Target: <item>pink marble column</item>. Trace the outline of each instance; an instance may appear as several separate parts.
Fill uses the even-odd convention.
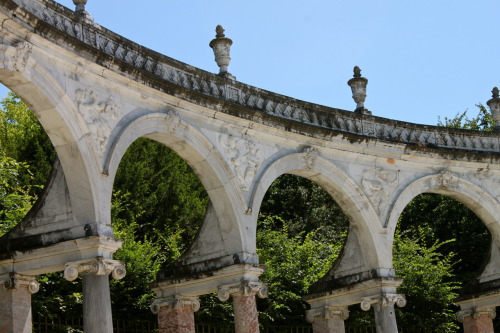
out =
[[[312,323],[313,331],[315,333],[345,333],[345,328],[344,321],[348,318],[349,314],[347,307],[341,307],[327,306],[325,307],[309,310],[306,315],[306,318],[308,322]]]
[[[39,290],[39,285],[35,278],[27,276],[23,276],[18,274],[11,274],[6,278],[2,280],[3,286],[0,286],[0,332],[5,333],[32,333],[31,294],[35,293]]]
[[[153,313],[158,314],[158,323],[159,333],[195,333],[195,325],[194,314],[200,307],[199,299],[196,297],[188,297],[177,296],[163,299],[158,299],[152,304],[151,309]]]
[[[457,316],[458,320],[462,322],[464,329],[464,333],[494,333],[493,324],[493,320],[496,316],[495,307],[485,308],[467,310],[459,312]]]
[[[255,294],[262,298],[267,297],[268,290],[266,284],[255,282],[245,281],[237,284],[224,286],[220,287],[218,293],[218,298],[222,301],[227,301],[231,296],[233,299],[233,309],[235,321],[235,333],[260,333]]]
[[[256,299],[254,294],[247,296],[233,294],[233,308],[235,324],[235,333],[258,333],[261,331],[259,330],[258,313],[256,303]]]

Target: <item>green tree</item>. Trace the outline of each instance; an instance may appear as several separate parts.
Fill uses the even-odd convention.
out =
[[[329,243],[318,239],[317,234],[322,230],[304,231],[299,233],[291,232],[288,227],[288,222],[279,217],[272,217],[266,216],[259,221],[257,235],[257,243],[260,262],[266,265],[266,270],[259,280],[268,283],[270,296],[266,299],[260,301],[260,315],[262,323],[273,324],[304,325],[306,305],[301,296],[305,295],[310,285],[324,275],[331,267],[334,261],[338,256],[343,244],[340,240],[336,243]]]
[[[478,113],[475,117],[469,118],[467,113],[469,112],[466,111],[459,113],[453,118],[449,118],[445,117],[443,122],[438,118],[438,126],[442,126],[452,128],[473,130],[482,131],[493,131],[495,123],[491,114],[484,105],[480,104],[475,104],[478,109]]]
[[[435,241],[430,245],[425,242],[428,230],[421,228],[419,237],[413,238],[403,237],[398,231],[395,236],[394,249],[394,265],[399,277],[403,278],[403,282],[398,291],[406,296],[407,304],[403,309],[397,309],[397,317],[401,327],[417,327],[426,332],[444,333],[455,332],[458,328],[454,315],[456,308],[453,301],[458,295],[457,291],[460,287],[460,283],[453,280],[453,266],[457,263],[454,253],[441,254],[442,247],[455,241],[451,240],[443,242]]]

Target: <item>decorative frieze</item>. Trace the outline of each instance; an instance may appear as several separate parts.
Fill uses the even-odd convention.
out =
[[[266,298],[268,295],[268,288],[267,284],[259,282],[251,282],[245,281],[237,284],[227,285],[219,287],[217,295],[218,299],[222,301],[227,301],[230,297],[234,295],[247,297],[249,296],[256,295],[260,298]]]
[[[126,274],[126,269],[122,262],[120,261],[108,259],[104,259],[101,257],[96,257],[98,258],[68,263],[65,264],[64,274],[64,278],[69,281],[73,281],[80,275],[88,274],[101,275],[106,275],[111,274],[114,279],[119,280],[123,278]]]
[[[384,307],[397,305],[399,307],[404,307],[406,304],[406,298],[401,294],[386,294],[382,296],[380,296],[363,298],[360,305],[362,310],[367,311],[374,305],[376,305]]]
[[[282,96],[261,91],[252,87],[213,78],[195,70],[190,71],[178,68],[166,58],[149,54],[141,54],[137,45],[130,43],[124,44],[112,35],[104,33],[95,23],[78,20],[74,21],[51,8],[47,8],[45,4],[39,0],[28,1],[24,0],[13,0],[20,6],[56,28],[88,45],[130,65],[153,74],[164,80],[175,84],[187,89],[205,94],[220,99],[224,99],[264,113],[341,132],[350,133],[370,138],[410,144],[421,147],[438,147],[459,149],[473,151],[499,151],[500,143],[498,137],[486,133],[478,134],[453,133],[452,130],[429,126],[422,126],[371,117],[359,117],[346,111],[320,107],[316,105],[301,102]],[[362,100],[357,104],[362,109]]]
[[[194,312],[198,311],[200,308],[200,301],[198,297],[192,297],[182,296],[176,295],[176,296],[159,299],[157,299],[151,304],[150,308],[153,314],[158,314],[162,307],[169,307],[175,310],[179,310],[183,308],[188,307]]]
[[[323,307],[309,310],[306,313],[306,320],[310,323],[312,323],[318,318],[325,320],[329,320],[335,317],[339,317],[343,320],[347,320],[349,316],[349,311],[347,306],[327,306]]]
[[[2,280],[2,284],[5,289],[10,290],[23,288],[27,288],[31,294],[33,294],[39,291],[39,284],[35,277],[23,275],[15,273],[11,273],[8,277]]]

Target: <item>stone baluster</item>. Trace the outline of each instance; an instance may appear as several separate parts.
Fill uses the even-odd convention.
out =
[[[495,307],[483,307],[479,308],[463,310],[457,313],[457,318],[459,322],[463,323],[464,333],[494,333],[493,320],[496,316]]]
[[[159,333],[195,333],[195,327],[194,312],[198,311],[200,307],[200,302],[198,297],[189,297],[176,295],[171,297],[156,299],[151,306],[151,310],[153,313],[158,315],[158,323]]]
[[[306,320],[312,324],[313,329],[313,333],[345,333],[345,328],[344,321],[348,319],[349,315],[349,311],[346,306],[342,307],[332,306],[326,306],[324,307],[308,310],[306,314]]]
[[[251,282],[246,281],[236,284],[223,286],[219,287],[218,294],[219,301],[227,301],[231,296],[233,300],[233,308],[235,324],[235,333],[259,333],[259,328],[258,315],[255,296],[256,294],[261,298],[267,297],[268,293],[268,289],[267,285],[259,282]]]
[[[113,278],[120,279],[125,276],[126,270],[122,262],[116,260],[104,259],[101,256],[93,259],[67,263],[65,264],[64,275],[65,279],[72,281],[81,275],[83,284],[83,311],[84,331],[95,333],[112,333],[113,329],[111,307],[111,302],[109,286],[109,279],[108,275],[112,274]]]
[[[0,278],[2,285],[0,288],[0,332],[5,333],[32,333],[31,295],[39,291],[39,285],[34,277],[12,273],[8,275]]]
[[[397,333],[398,331],[397,324],[394,307],[395,304],[401,307],[406,306],[406,300],[404,296],[399,294],[386,294],[382,296],[371,297],[367,298],[363,298],[361,302],[361,306],[362,310],[367,311],[372,307],[373,307],[375,315],[375,319],[376,329],[377,333]]]

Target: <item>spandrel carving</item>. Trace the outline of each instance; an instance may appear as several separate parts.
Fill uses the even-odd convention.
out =
[[[99,157],[102,157],[107,142],[111,134],[111,130],[117,119],[117,105],[113,96],[110,96],[106,98],[100,98],[92,89],[77,89],[75,92],[75,98],[77,107],[80,113],[84,118],[90,133],[97,143]]]
[[[383,206],[388,200],[393,189],[397,186],[398,178],[398,174],[396,171],[379,168],[371,169],[363,171],[363,176],[361,183],[365,193],[369,199],[376,211],[380,216],[383,212]]]
[[[241,190],[248,191],[250,186],[261,163],[262,159],[259,155],[259,150],[255,142],[238,138],[233,135],[221,134],[219,140],[223,148],[224,154],[231,162],[231,165]]]

